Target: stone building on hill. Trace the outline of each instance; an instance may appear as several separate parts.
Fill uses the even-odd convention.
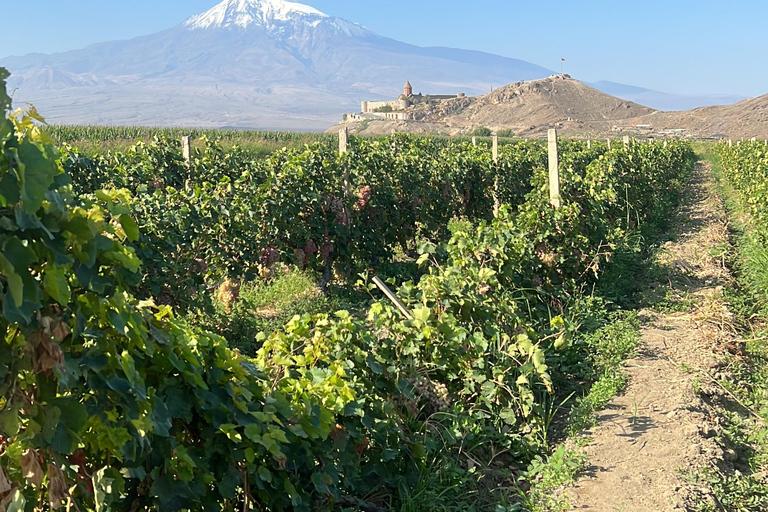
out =
[[[406,110],[414,106],[425,103],[438,102],[451,99],[465,97],[465,93],[460,93],[456,95],[424,95],[421,93],[414,95],[412,85],[407,81],[400,96],[395,101],[363,101],[361,104],[361,112],[358,114],[345,114],[344,118],[344,122],[358,122],[369,119],[405,120],[410,118],[409,114]]]
[[[403,95],[407,97],[409,97],[413,96],[413,90],[411,85],[409,81],[407,81],[404,87],[404,91]]]

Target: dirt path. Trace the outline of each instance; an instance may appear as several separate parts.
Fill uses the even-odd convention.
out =
[[[709,168],[704,164],[699,164],[690,182],[681,207],[674,222],[672,241],[666,243],[656,257],[658,271],[648,293],[649,304],[656,298],[667,298],[664,308],[642,310],[642,344],[637,357],[627,362],[628,386],[624,394],[615,398],[599,415],[597,427],[583,434],[591,439],[583,449],[589,458],[590,467],[567,493],[573,510],[603,512],[611,511],[638,512],[686,510],[697,502],[712,500],[704,489],[692,489],[686,482],[685,473],[697,470],[733,456],[713,441],[719,423],[701,397],[721,392],[720,387],[708,375],[715,373],[717,354],[732,344],[729,314],[722,297],[723,287],[731,277],[718,255],[727,242],[727,230],[724,209],[715,191]]]

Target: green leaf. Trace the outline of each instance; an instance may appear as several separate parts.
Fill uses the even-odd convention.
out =
[[[7,281],[11,297],[17,308],[22,306],[23,302],[23,281],[20,275],[16,273],[14,267],[8,259],[0,252],[0,270]]]
[[[159,397],[155,396],[154,399],[154,408],[151,415],[152,424],[153,424],[154,433],[160,436],[166,437],[170,435],[170,431],[172,424],[168,409],[163,401]]]
[[[128,240],[134,242],[139,240],[139,229],[134,219],[128,214],[123,214],[119,216],[119,221],[121,225],[127,236]]]
[[[88,414],[85,405],[80,402],[75,398],[71,397],[61,397],[50,400],[49,405],[60,409],[62,414],[62,419],[66,425],[76,432],[81,430],[87,422],[88,418]]]
[[[102,468],[95,473],[92,479],[96,512],[108,512],[110,504],[109,498],[113,495],[113,487],[114,479],[106,477],[106,472],[107,468]]]
[[[43,438],[47,443],[51,443],[52,440],[56,432],[56,428],[58,427],[62,412],[59,408],[49,404],[49,406],[45,411],[45,421],[42,432]]]
[[[254,442],[260,443],[262,438],[262,431],[261,427],[257,424],[250,424],[245,427],[244,432],[245,436],[250,440]]]
[[[11,502],[6,506],[6,512],[24,512],[26,505],[26,500],[22,493],[18,490],[16,490],[13,495]]]
[[[4,409],[0,414],[0,430],[6,437],[13,437],[17,435],[20,428],[19,415],[17,410],[13,409]]]
[[[399,451],[395,449],[384,449],[382,452],[382,460],[386,462],[391,461],[398,457],[399,453]]]
[[[266,468],[262,466],[258,466],[257,473],[260,479],[265,482],[270,483],[272,482],[273,476],[272,478],[272,473]]]
[[[0,264],[7,277],[9,288],[3,303],[3,314],[7,320],[15,323],[24,324],[31,321],[33,313],[39,309],[41,296],[38,283],[28,269],[37,259],[35,252],[16,237],[12,237],[4,243]],[[19,277],[22,281],[19,287]],[[21,300],[19,301],[19,293],[21,293]]]
[[[77,447],[78,441],[77,437],[67,425],[64,421],[60,421],[57,426],[53,437],[50,444],[54,451],[66,455],[70,455],[74,453]]]
[[[18,151],[18,157],[23,163],[19,168],[19,173],[21,177],[21,198],[23,210],[28,213],[34,213],[40,208],[45,198],[45,193],[53,183],[55,176],[60,173],[55,162],[37,146],[25,138],[21,141]]]
[[[50,264],[46,264],[43,275],[43,287],[48,294],[62,306],[68,306],[71,296],[71,292],[67,276],[67,267]]]
[[[28,325],[32,320],[35,312],[40,309],[42,296],[37,281],[27,271],[21,275],[23,283],[23,301],[21,306],[16,306],[13,299],[10,295],[10,289],[6,294],[2,302],[2,314],[8,321],[22,325]]]
[[[330,494],[329,486],[333,483],[333,479],[330,475],[321,472],[317,472],[312,474],[311,480],[316,490],[321,493],[326,494]]]
[[[5,173],[0,175],[0,206],[5,207],[16,204],[20,201],[19,189],[18,182],[14,173],[5,171]],[[8,127],[9,123],[4,119],[0,118],[0,147],[5,138],[4,129]]]
[[[284,482],[284,488],[286,492],[291,500],[292,505],[296,506],[301,505],[302,501],[301,497],[297,491],[295,487],[290,480],[286,479]]]
[[[11,98],[8,96],[6,86],[6,81],[10,74],[6,68],[0,67],[0,114],[4,121],[9,122],[4,119],[5,112],[9,110],[11,105]]]
[[[425,323],[429,320],[431,313],[431,309],[425,306],[413,309],[412,314],[415,319]]]
[[[366,359],[366,363],[368,366],[374,373],[379,375],[383,373],[383,368],[381,364],[377,361],[373,355],[369,355]]]

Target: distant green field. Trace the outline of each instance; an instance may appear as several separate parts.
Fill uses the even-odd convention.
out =
[[[237,146],[254,153],[266,155],[283,148],[300,148],[307,144],[318,142],[334,143],[337,137],[331,134],[307,132],[236,130],[216,129],[198,129],[177,127],[171,128],[105,126],[80,126],[52,125],[47,127],[47,131],[59,145],[66,144],[76,147],[86,154],[104,153],[108,151],[122,151],[141,141],[149,142],[157,137],[165,139],[179,139],[183,136],[191,136],[193,146],[204,146],[203,138],[217,141],[220,146],[225,149]]]
[[[333,147],[337,144],[338,136],[334,134],[311,132],[271,131],[222,129],[204,129],[175,127],[167,128],[132,126],[86,126],[52,125],[45,129],[54,139],[59,146],[65,144],[78,148],[82,154],[91,155],[113,151],[124,151],[140,141],[149,142],[156,138],[165,139],[179,139],[183,136],[190,136],[194,147],[204,147],[204,138],[215,141],[225,150],[237,146],[257,156],[265,156],[283,148],[298,149],[318,141]],[[436,141],[470,142],[472,136],[450,137],[443,137],[435,135],[431,137]],[[499,145],[512,143],[521,139],[509,137],[510,133],[500,133]],[[491,145],[491,136],[476,136],[477,143]],[[380,135],[357,135],[358,138],[375,139],[384,137]]]

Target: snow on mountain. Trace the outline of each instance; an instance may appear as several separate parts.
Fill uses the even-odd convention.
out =
[[[263,26],[268,26],[276,21],[286,21],[296,17],[312,18],[313,23],[318,18],[325,18],[327,15],[309,6],[297,3],[280,0],[226,0],[206,12],[199,15],[193,16],[184,22],[184,26],[196,29],[216,28],[236,26],[244,28],[252,24]]]
[[[338,18],[334,18],[310,6],[298,3],[281,0],[225,0],[206,12],[191,17],[184,22],[182,26],[192,29],[229,28],[247,28],[253,26],[259,27],[270,32],[278,32],[287,25],[300,23],[312,27],[316,27],[322,23],[326,23],[337,32],[349,35],[363,35],[372,33],[361,25]]]

